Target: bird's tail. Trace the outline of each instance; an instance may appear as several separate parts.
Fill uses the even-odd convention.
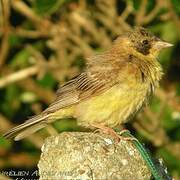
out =
[[[11,129],[3,135],[3,137],[8,138],[13,138],[17,141],[22,139],[31,134],[41,129],[42,128],[44,128],[47,124],[47,122],[45,120],[47,119],[49,115],[45,115],[41,114],[40,115],[34,116],[22,124]]]

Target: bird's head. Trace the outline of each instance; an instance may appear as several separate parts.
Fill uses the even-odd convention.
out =
[[[162,49],[173,46],[172,44],[164,41],[158,38],[144,28],[140,27],[138,27],[134,30],[119,38],[118,38],[120,43],[121,40],[125,48],[127,48],[131,51],[135,53],[136,51],[139,55],[139,53],[144,56],[157,56]]]

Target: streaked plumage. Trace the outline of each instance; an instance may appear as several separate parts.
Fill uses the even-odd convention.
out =
[[[101,124],[112,128],[129,120],[131,116],[135,114],[142,106],[148,102],[148,99],[152,94],[154,90],[158,85],[162,75],[162,70],[160,65],[156,58],[160,50],[166,46],[170,46],[170,44],[161,41],[143,28],[138,28],[136,30],[118,38],[114,43],[111,49],[101,54],[93,56],[87,59],[87,67],[85,71],[73,79],[68,82],[57,91],[57,97],[53,103],[39,115],[34,117],[27,121],[25,123],[14,128],[5,134],[5,137],[11,137],[16,136],[16,141],[44,127],[53,121],[66,117],[76,117],[79,125],[92,128],[90,127],[94,124]]]

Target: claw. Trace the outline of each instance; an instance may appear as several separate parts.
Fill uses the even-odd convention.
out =
[[[119,140],[132,141],[137,141],[137,139],[132,137],[128,137],[122,136],[124,133],[128,131],[129,132],[127,129],[125,129],[119,132],[119,134],[115,133],[117,132],[115,131],[111,128],[105,126],[101,124],[93,124],[90,126],[96,127],[94,128],[98,128],[94,131],[94,133],[98,132],[102,132],[101,131],[106,134],[110,135],[114,138],[116,143],[118,143],[121,141]]]

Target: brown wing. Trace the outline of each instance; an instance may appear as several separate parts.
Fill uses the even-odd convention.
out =
[[[70,106],[81,101],[92,97],[104,92],[115,84],[117,83],[117,75],[119,71],[120,67],[120,66],[113,64],[114,62],[110,54],[104,54],[102,55],[97,55],[88,59],[87,67],[86,71],[81,74],[68,82],[57,91],[57,97],[53,103],[43,112],[48,113],[50,113],[65,107]]]

